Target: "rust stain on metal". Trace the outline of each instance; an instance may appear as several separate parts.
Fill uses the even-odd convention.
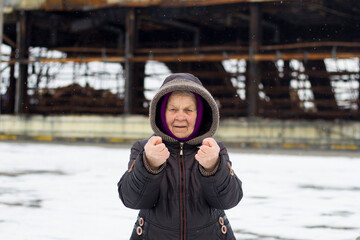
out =
[[[21,4],[19,8],[37,8],[47,10],[82,10],[93,9],[112,6],[137,7],[149,7],[153,6],[164,7],[179,7],[202,6],[216,5],[237,3],[256,2],[277,2],[282,0],[46,0],[42,3],[37,4],[33,2],[26,4],[26,2]]]
[[[39,7],[46,10],[72,10],[89,9],[103,7],[109,5],[108,1],[106,0],[46,0],[43,6]]]

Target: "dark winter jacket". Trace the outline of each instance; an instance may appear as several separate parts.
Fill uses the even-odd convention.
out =
[[[235,239],[234,235],[224,210],[236,206],[242,197],[242,191],[241,182],[233,172],[226,148],[219,142],[220,149],[219,164],[215,173],[208,173],[195,161],[195,156],[204,138],[213,136],[217,130],[219,118],[219,113],[214,99],[197,78],[190,74],[174,74],[169,76],[151,102],[150,111],[150,122],[155,135],[161,136],[171,155],[159,172],[153,172],[147,167],[143,149],[148,139],[136,142],[132,147],[128,171],[123,175],[118,184],[119,195],[125,206],[135,209],[140,209],[139,215],[134,227],[131,239],[181,240],[190,239],[202,240]],[[202,97],[204,105],[204,114],[199,136],[184,143],[179,142],[161,131],[159,116],[159,104],[164,95],[175,90],[185,90],[197,93]]]

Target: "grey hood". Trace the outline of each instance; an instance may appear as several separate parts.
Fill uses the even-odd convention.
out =
[[[155,95],[150,104],[149,114],[151,126],[155,134],[161,137],[164,141],[171,142],[177,142],[177,140],[164,133],[161,129],[160,110],[160,106],[162,99],[167,93],[175,91],[188,91],[196,93],[202,97],[204,108],[203,118],[198,136],[194,138],[187,141],[186,143],[193,145],[201,144],[204,138],[211,137],[215,134],[219,124],[219,110],[217,104],[212,96],[202,84],[200,80],[192,74],[186,73],[177,73],[171,75],[167,77],[158,91]]]

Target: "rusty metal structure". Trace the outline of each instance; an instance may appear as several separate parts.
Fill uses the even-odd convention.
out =
[[[148,100],[144,95],[145,64],[149,61],[163,62],[172,72],[189,72],[199,77],[219,103],[221,117],[250,117],[292,119],[337,119],[360,120],[360,76],[359,67],[360,45],[360,1],[354,0],[170,0],[47,0],[38,1],[7,0],[4,7],[3,43],[11,47],[11,52],[5,62],[10,73],[7,83],[7,97],[2,99],[2,113],[17,114],[61,114],[74,113],[147,114]],[[105,91],[97,91],[88,86],[82,88],[77,84],[50,91],[28,91],[28,76],[38,70],[30,71],[35,62],[44,65],[56,62],[87,63],[93,61],[103,61],[120,64],[124,70],[125,88],[123,96],[118,96]],[[61,58],[37,57],[31,56],[29,49],[35,47],[62,52]],[[235,69],[229,70],[224,66],[225,61],[234,63]],[[332,61],[333,70],[329,69],[327,61]],[[350,62],[352,67],[340,67]],[[43,70],[38,76],[47,74]]]

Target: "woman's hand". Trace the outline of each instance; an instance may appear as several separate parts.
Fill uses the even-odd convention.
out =
[[[195,158],[204,169],[209,172],[213,171],[218,163],[219,157],[220,148],[216,141],[212,138],[207,138],[203,140],[202,145],[195,156]]]
[[[144,147],[146,159],[151,168],[151,169],[156,170],[163,164],[165,163],[168,158],[169,158],[170,154],[167,148],[163,142],[162,144],[162,138],[158,136],[152,136],[148,141]]]

